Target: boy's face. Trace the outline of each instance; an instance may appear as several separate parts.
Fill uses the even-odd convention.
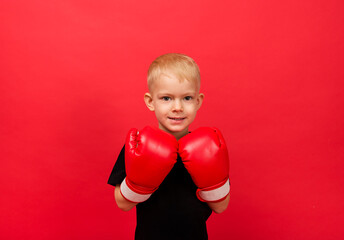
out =
[[[169,75],[161,74],[159,79],[155,80],[151,88],[151,92],[145,94],[145,101],[148,108],[152,111],[154,111],[159,123],[159,128],[173,135],[178,139],[187,134],[189,125],[192,123],[196,116],[196,114],[202,103],[204,95],[198,92],[198,88],[197,83],[185,80],[180,82],[178,78],[171,74]]]

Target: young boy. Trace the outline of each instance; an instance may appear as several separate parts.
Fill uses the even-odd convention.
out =
[[[107,183],[115,186],[115,199],[119,208],[125,211],[130,211],[136,205],[137,217],[137,224],[135,234],[135,239],[157,239],[162,240],[171,239],[175,240],[188,239],[208,239],[206,225],[206,221],[212,212],[221,213],[227,208],[229,201],[229,180],[228,176],[229,166],[227,149],[221,133],[217,129],[211,128],[199,128],[189,134],[189,126],[195,118],[198,110],[201,106],[204,96],[200,91],[200,76],[199,69],[194,60],[185,55],[172,53],[163,55],[154,60],[148,71],[148,85],[149,93],[144,94],[144,100],[149,110],[154,111],[160,128],[147,127],[141,130],[131,129],[128,134],[125,145],[120,153]]]

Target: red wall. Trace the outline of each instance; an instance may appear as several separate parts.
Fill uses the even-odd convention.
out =
[[[143,95],[146,90],[146,72],[150,63],[155,57],[168,52],[183,52],[194,58],[200,66],[205,101],[191,129],[201,126],[215,126],[221,129],[230,148],[232,189],[230,206],[225,213],[211,216],[208,226],[210,239],[301,239],[344,239],[344,205],[344,163],[343,58],[343,42],[344,4],[341,0],[305,1],[258,1],[254,0],[240,1],[134,1],[94,0],[31,1],[1,1],[0,14],[0,129],[1,133],[0,198],[0,239],[133,239],[135,223],[135,212],[121,212],[115,205],[112,187],[106,184],[107,180],[129,128],[156,124],[154,116],[144,105]]]

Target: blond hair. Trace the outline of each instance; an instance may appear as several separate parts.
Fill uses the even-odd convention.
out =
[[[148,71],[147,80],[149,90],[151,90],[151,85],[152,87],[153,82],[159,78],[162,73],[167,75],[172,74],[176,76],[180,81],[188,80],[196,83],[199,90],[200,84],[200,73],[199,68],[195,61],[190,57],[186,55],[177,53],[169,53],[160,56],[153,61],[150,66]]]

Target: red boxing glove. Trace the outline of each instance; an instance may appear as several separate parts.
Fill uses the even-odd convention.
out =
[[[202,201],[209,202],[215,202],[223,200],[228,195],[230,190],[229,177],[229,161],[227,148],[223,137],[217,128],[202,127],[190,133],[179,140],[179,153],[184,164],[191,176],[198,189],[196,193],[198,198]]]
[[[125,178],[120,187],[121,193],[124,198],[132,202],[142,202],[147,200],[158,187],[173,167],[176,162],[177,156],[178,143],[175,137],[170,134],[158,129],[150,127],[146,127],[140,132],[134,128],[130,130],[127,136],[125,147],[125,164],[127,177]]]

